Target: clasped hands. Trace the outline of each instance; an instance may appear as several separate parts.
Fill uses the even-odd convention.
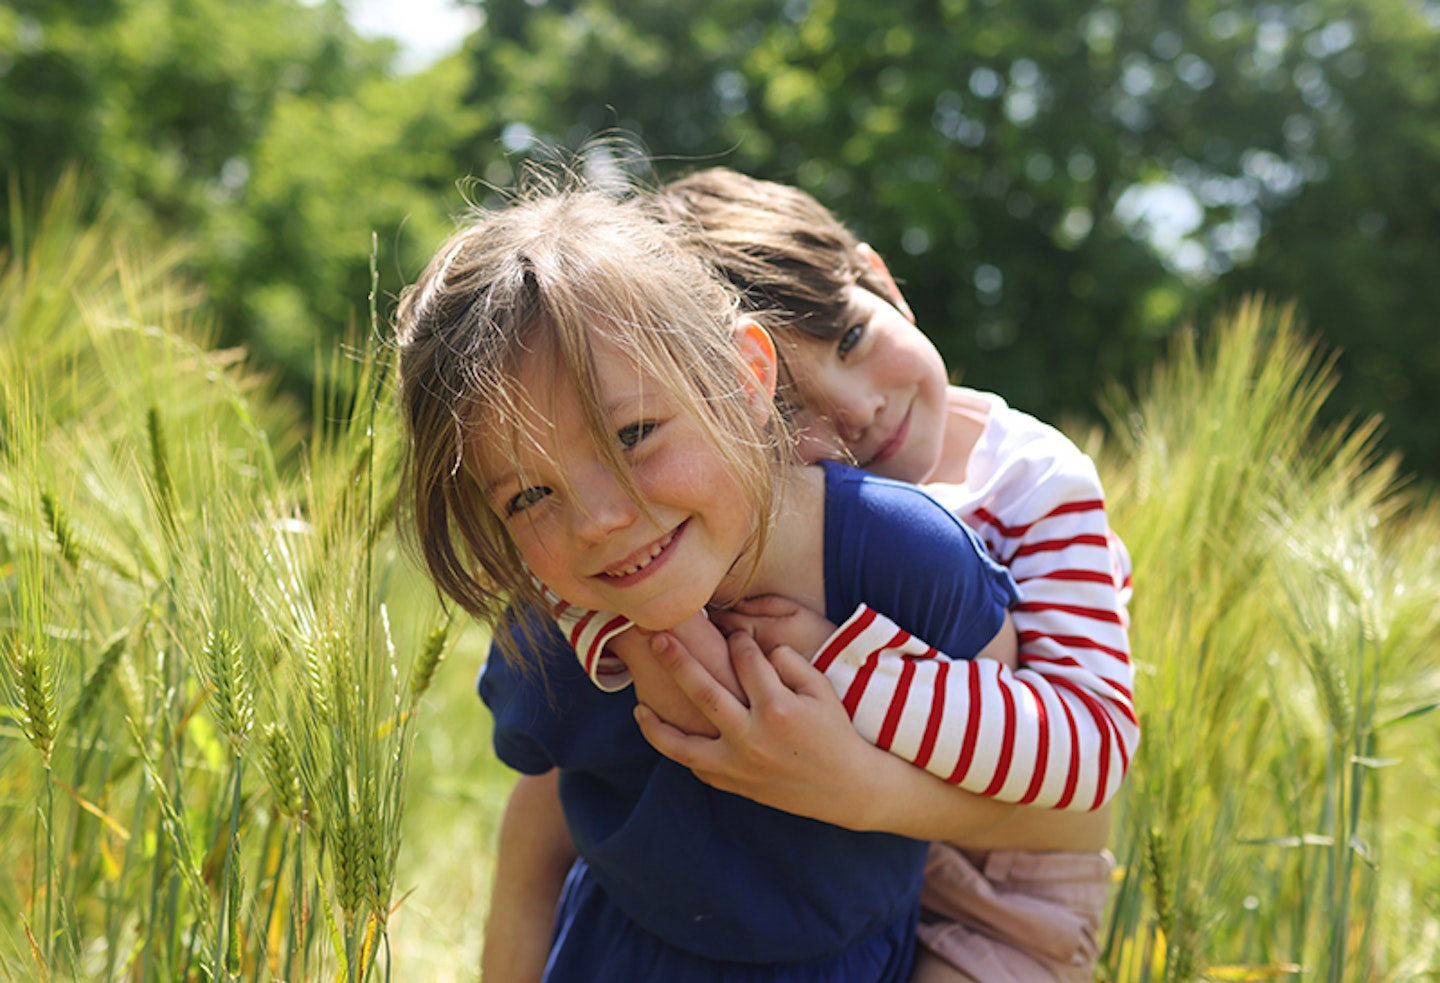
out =
[[[638,703],[635,717],[646,739],[661,753],[689,769],[708,784],[782,810],[852,828],[864,828],[867,807],[863,768],[876,750],[857,734],[830,682],[808,661],[836,628],[825,617],[787,599],[771,596],[748,599],[731,609],[699,614],[671,631],[649,634],[633,630],[610,645],[632,671]]]

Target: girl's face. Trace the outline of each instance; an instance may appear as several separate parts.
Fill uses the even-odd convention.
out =
[[[633,501],[593,444],[574,382],[546,358],[530,355],[521,366],[520,380],[536,405],[522,422],[516,441],[519,460],[511,458],[509,433],[500,441],[484,439],[495,430],[483,427],[468,447],[468,458],[491,509],[498,515],[532,572],[554,592],[574,605],[625,615],[645,629],[671,629],[738,583],[749,564],[740,563],[757,520],[753,504],[694,418],[667,390],[609,343],[594,346],[601,392],[597,401],[645,503]]]
[[[799,391],[801,407],[793,420],[800,437],[800,453],[806,462],[851,454],[859,466],[879,475],[916,483],[927,481],[940,462],[947,415],[947,377],[943,360],[930,340],[894,306],[864,287],[847,287],[847,327],[835,342],[805,339],[786,352],[792,379]]]

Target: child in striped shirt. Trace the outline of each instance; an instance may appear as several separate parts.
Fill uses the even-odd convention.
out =
[[[870,741],[971,792],[1027,806],[991,830],[930,849],[916,981],[1089,980],[1098,952],[1097,938],[1112,862],[1105,850],[1109,801],[1121,783],[1138,740],[1125,607],[1130,588],[1128,557],[1107,524],[1100,482],[1091,461],[1059,432],[1007,405],[999,396],[949,385],[938,352],[919,330],[881,259],[803,191],[712,168],[669,186],[670,220],[697,225],[702,249],[756,310],[783,310],[783,323],[767,324],[780,342],[789,385],[786,396],[808,460],[841,457],[884,476],[919,482],[979,534],[993,556],[1008,567],[1023,592],[1012,614],[1021,639],[1017,670],[986,661],[951,661],[863,605],[839,628],[780,598],[759,599],[711,616],[730,631],[743,626],[768,650],[782,641],[807,654],[833,685],[857,729]],[[646,734],[659,749],[718,784],[747,792],[755,787],[754,758],[729,759],[730,744],[710,739],[715,728],[650,684],[643,648],[623,639],[607,648],[606,621],[572,611],[560,619],[596,684],[611,689],[629,682],[629,666],[641,674],[640,698],[660,712],[641,716]],[[732,693],[707,692],[711,705],[745,697],[729,664],[712,658],[705,664]]]

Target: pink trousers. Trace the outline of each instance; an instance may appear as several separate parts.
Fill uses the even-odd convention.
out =
[[[1003,851],[971,854],[938,842],[930,847],[921,897],[920,941],[928,949],[966,974],[983,983],[1090,983],[1099,952],[1098,938],[1115,861],[1109,853],[1058,853]]]

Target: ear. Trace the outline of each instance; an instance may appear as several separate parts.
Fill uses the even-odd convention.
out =
[[[778,358],[773,340],[769,334],[760,324],[750,317],[742,317],[735,323],[734,336],[741,357],[750,375],[742,382],[757,408],[768,414],[776,389],[778,377]]]
[[[872,268],[879,276],[886,287],[888,295],[886,299],[890,301],[910,323],[915,324],[917,320],[879,253],[867,243],[860,243],[857,248],[857,252]]]

